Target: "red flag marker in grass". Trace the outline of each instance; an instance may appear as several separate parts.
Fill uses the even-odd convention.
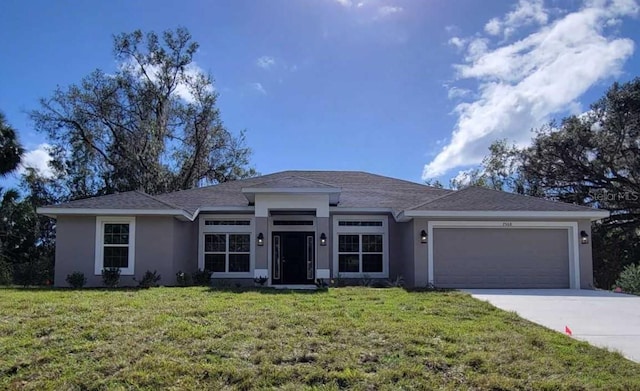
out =
[[[572,330],[567,326],[565,326],[565,333],[570,336],[572,336]]]

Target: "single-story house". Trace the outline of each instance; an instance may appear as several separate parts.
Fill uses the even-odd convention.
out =
[[[319,279],[394,279],[401,275],[408,287],[495,288],[592,288],[591,222],[609,216],[607,211],[476,187],[454,191],[363,172],[341,171],[286,171],[252,178],[154,196],[135,191],[90,198],[39,208],[37,212],[57,219],[55,286],[65,286],[66,275],[78,271],[84,273],[90,286],[102,286],[101,271],[109,266],[121,268],[121,285],[132,285],[148,270],[157,270],[166,286],[176,284],[176,273],[206,269],[213,272],[211,279],[253,284],[254,278],[265,277],[267,286],[291,287],[312,285]]]

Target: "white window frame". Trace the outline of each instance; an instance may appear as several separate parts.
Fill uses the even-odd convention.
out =
[[[198,268],[204,271],[205,250],[204,252],[205,238],[205,234],[227,234],[225,258],[225,270],[229,269],[228,234],[248,234],[250,238],[250,266],[248,272],[216,272],[212,273],[212,278],[253,278],[255,265],[255,218],[251,215],[201,215],[199,218],[198,255]],[[231,220],[245,220],[249,221],[249,225],[206,225],[205,221],[213,221],[220,220],[226,221]]]
[[[121,275],[134,275],[135,271],[135,248],[136,218],[133,216],[96,216],[96,223],[95,256],[94,271],[96,275],[101,275],[104,268],[104,249],[105,245],[104,240],[104,230],[105,224],[129,224],[129,242],[127,246],[129,248],[128,255],[128,268],[120,268]]]
[[[332,243],[333,249],[333,277],[350,278],[363,278],[365,275],[371,278],[388,278],[389,274],[389,244],[388,221],[388,216],[358,215],[333,215],[333,239]],[[348,272],[339,272],[339,235],[348,235],[360,235],[359,253],[360,270],[362,270],[362,239],[361,235],[374,235],[372,234],[382,235],[383,253],[382,252],[383,267],[382,272],[378,273]],[[339,221],[377,221],[382,223],[382,226],[340,226]]]

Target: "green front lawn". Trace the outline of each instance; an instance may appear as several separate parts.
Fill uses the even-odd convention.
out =
[[[640,389],[640,366],[621,357],[536,325],[461,293],[409,292],[399,289],[341,288],[320,292],[298,292],[262,290],[222,291],[195,288],[158,288],[146,290],[86,291],[0,289],[0,389],[233,389],[276,388],[292,390],[309,389],[352,389],[373,390],[396,389],[504,389],[579,390],[583,389],[624,390]]]

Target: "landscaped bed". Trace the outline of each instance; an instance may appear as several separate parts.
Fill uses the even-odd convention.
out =
[[[622,357],[536,325],[458,292],[408,292],[402,289],[340,288],[324,291],[222,290],[194,287],[190,288],[157,288],[145,290],[36,290],[0,289],[0,389],[19,389],[232,389],[274,388],[291,389],[458,389],[586,389],[625,390],[640,389],[640,366]]]

